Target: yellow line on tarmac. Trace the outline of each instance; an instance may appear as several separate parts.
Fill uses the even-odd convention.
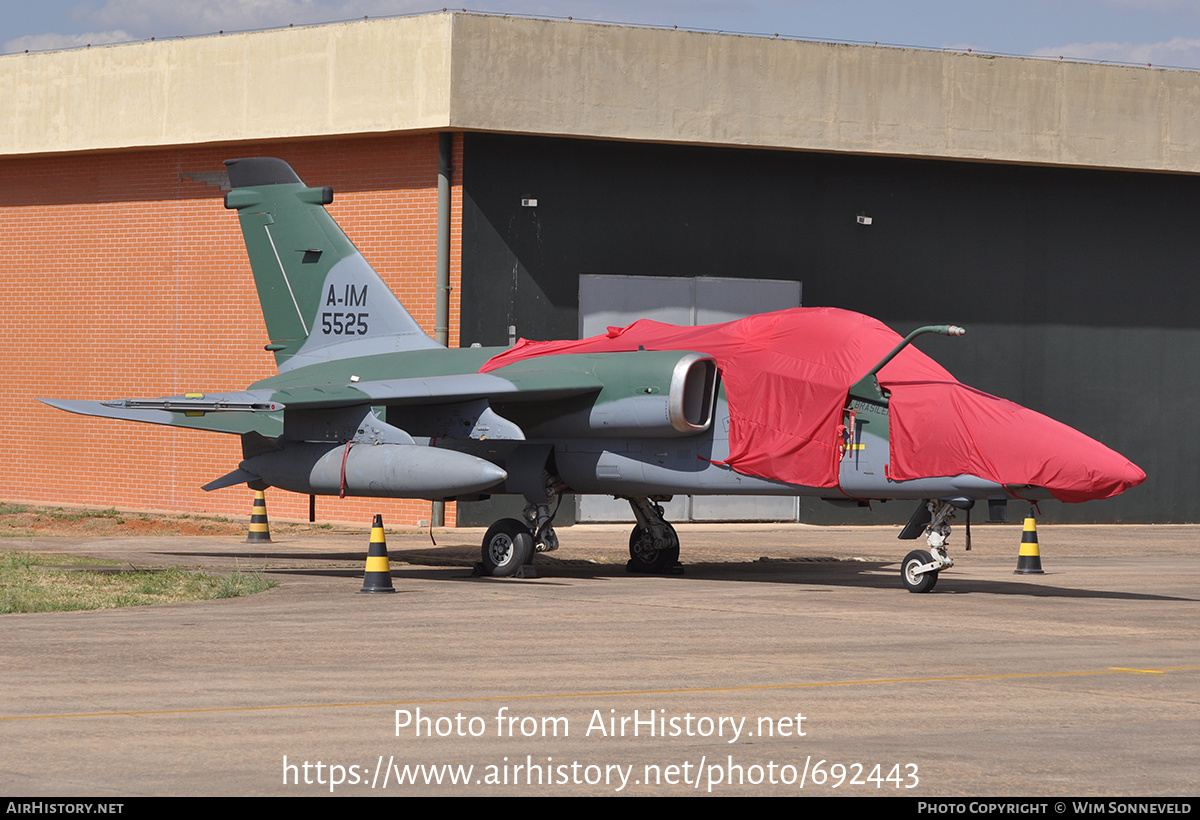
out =
[[[928,683],[1027,679],[1124,674],[1165,674],[1169,672],[1200,670],[1200,666],[1184,666],[1153,670],[1112,667],[1102,670],[908,678],[891,678],[747,686],[636,690],[514,695],[398,701],[308,704],[156,710],[0,716],[0,721],[51,719],[222,713],[227,712],[259,712],[283,710],[411,706],[453,703],[480,703],[504,701],[553,700],[631,696],[763,691],[906,683]]]

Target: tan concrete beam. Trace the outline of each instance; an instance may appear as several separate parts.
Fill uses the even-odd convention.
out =
[[[954,53],[459,14],[454,30],[452,124],[461,128],[641,140],[1122,168],[1200,172],[1200,73]]]
[[[5,108],[0,124],[0,155],[191,144],[219,141],[387,132],[444,127],[448,121],[451,15],[432,15],[364,23],[352,23],[0,57],[0,95]]]
[[[825,43],[467,14],[432,15],[48,53],[0,57],[0,98],[6,101],[0,128],[0,155],[455,128],[466,130],[1198,173],[1200,169],[1200,73]]]

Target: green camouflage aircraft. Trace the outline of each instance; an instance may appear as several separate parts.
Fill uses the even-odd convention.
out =
[[[645,321],[591,340],[449,350],[428,337],[325,210],[334,192],[306,186],[283,159],[252,158],[226,161],[231,187],[224,204],[238,214],[279,374],[238,392],[110,401],[44,400],[69,412],[240,435],[244,458],[235,470],[205,485],[206,491],[241,484],[306,494],[469,500],[502,493],[524,496],[524,520],[500,519],[487,531],[482,548],[482,571],[493,576],[514,575],[538,553],[559,547],[552,521],[563,492],[603,494],[627,499],[637,520],[629,541],[630,571],[663,572],[678,566],[679,540],[658,503],[674,494],[816,496],[838,504],[864,505],[871,499],[914,499],[920,503],[901,538],[927,537],[928,548],[908,553],[900,572],[905,586],[916,593],[932,589],[940,572],[953,564],[946,547],[953,515],[985,500],[994,514],[1011,498],[1077,501],[1111,496],[1144,480],[1144,473],[1111,450],[1064,425],[961,384],[908,343],[923,332],[961,335],[953,326],[921,327],[904,340],[868,316],[830,309],[795,309],[705,328],[680,328]]]

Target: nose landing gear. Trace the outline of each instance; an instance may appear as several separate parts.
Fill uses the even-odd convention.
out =
[[[914,593],[931,592],[936,585],[940,571],[952,567],[954,563],[948,554],[947,543],[951,532],[950,521],[955,515],[956,507],[949,502],[941,500],[928,500],[916,511],[899,538],[916,538],[923,530],[929,550],[913,550],[906,555],[901,566],[901,578],[905,588]]]

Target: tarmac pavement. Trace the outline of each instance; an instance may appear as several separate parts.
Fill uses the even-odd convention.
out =
[[[263,795],[779,794],[945,796],[1196,796],[1200,780],[1200,526],[1039,526],[1043,576],[1014,575],[1022,525],[973,527],[973,551],[963,553],[960,527],[952,540],[956,564],[929,594],[909,594],[899,584],[899,562],[918,542],[898,542],[895,527],[680,525],[684,575],[646,576],[626,574],[627,528],[612,525],[560,529],[563,549],[537,557],[538,579],[473,578],[482,530],[455,530],[387,536],[396,595],[359,595],[369,529],[249,545],[229,537],[107,539],[12,538],[0,548],[118,558],[138,566],[197,565],[217,570],[264,568],[281,586],[249,598],[92,612],[9,615],[0,617],[0,793],[10,796]]]

